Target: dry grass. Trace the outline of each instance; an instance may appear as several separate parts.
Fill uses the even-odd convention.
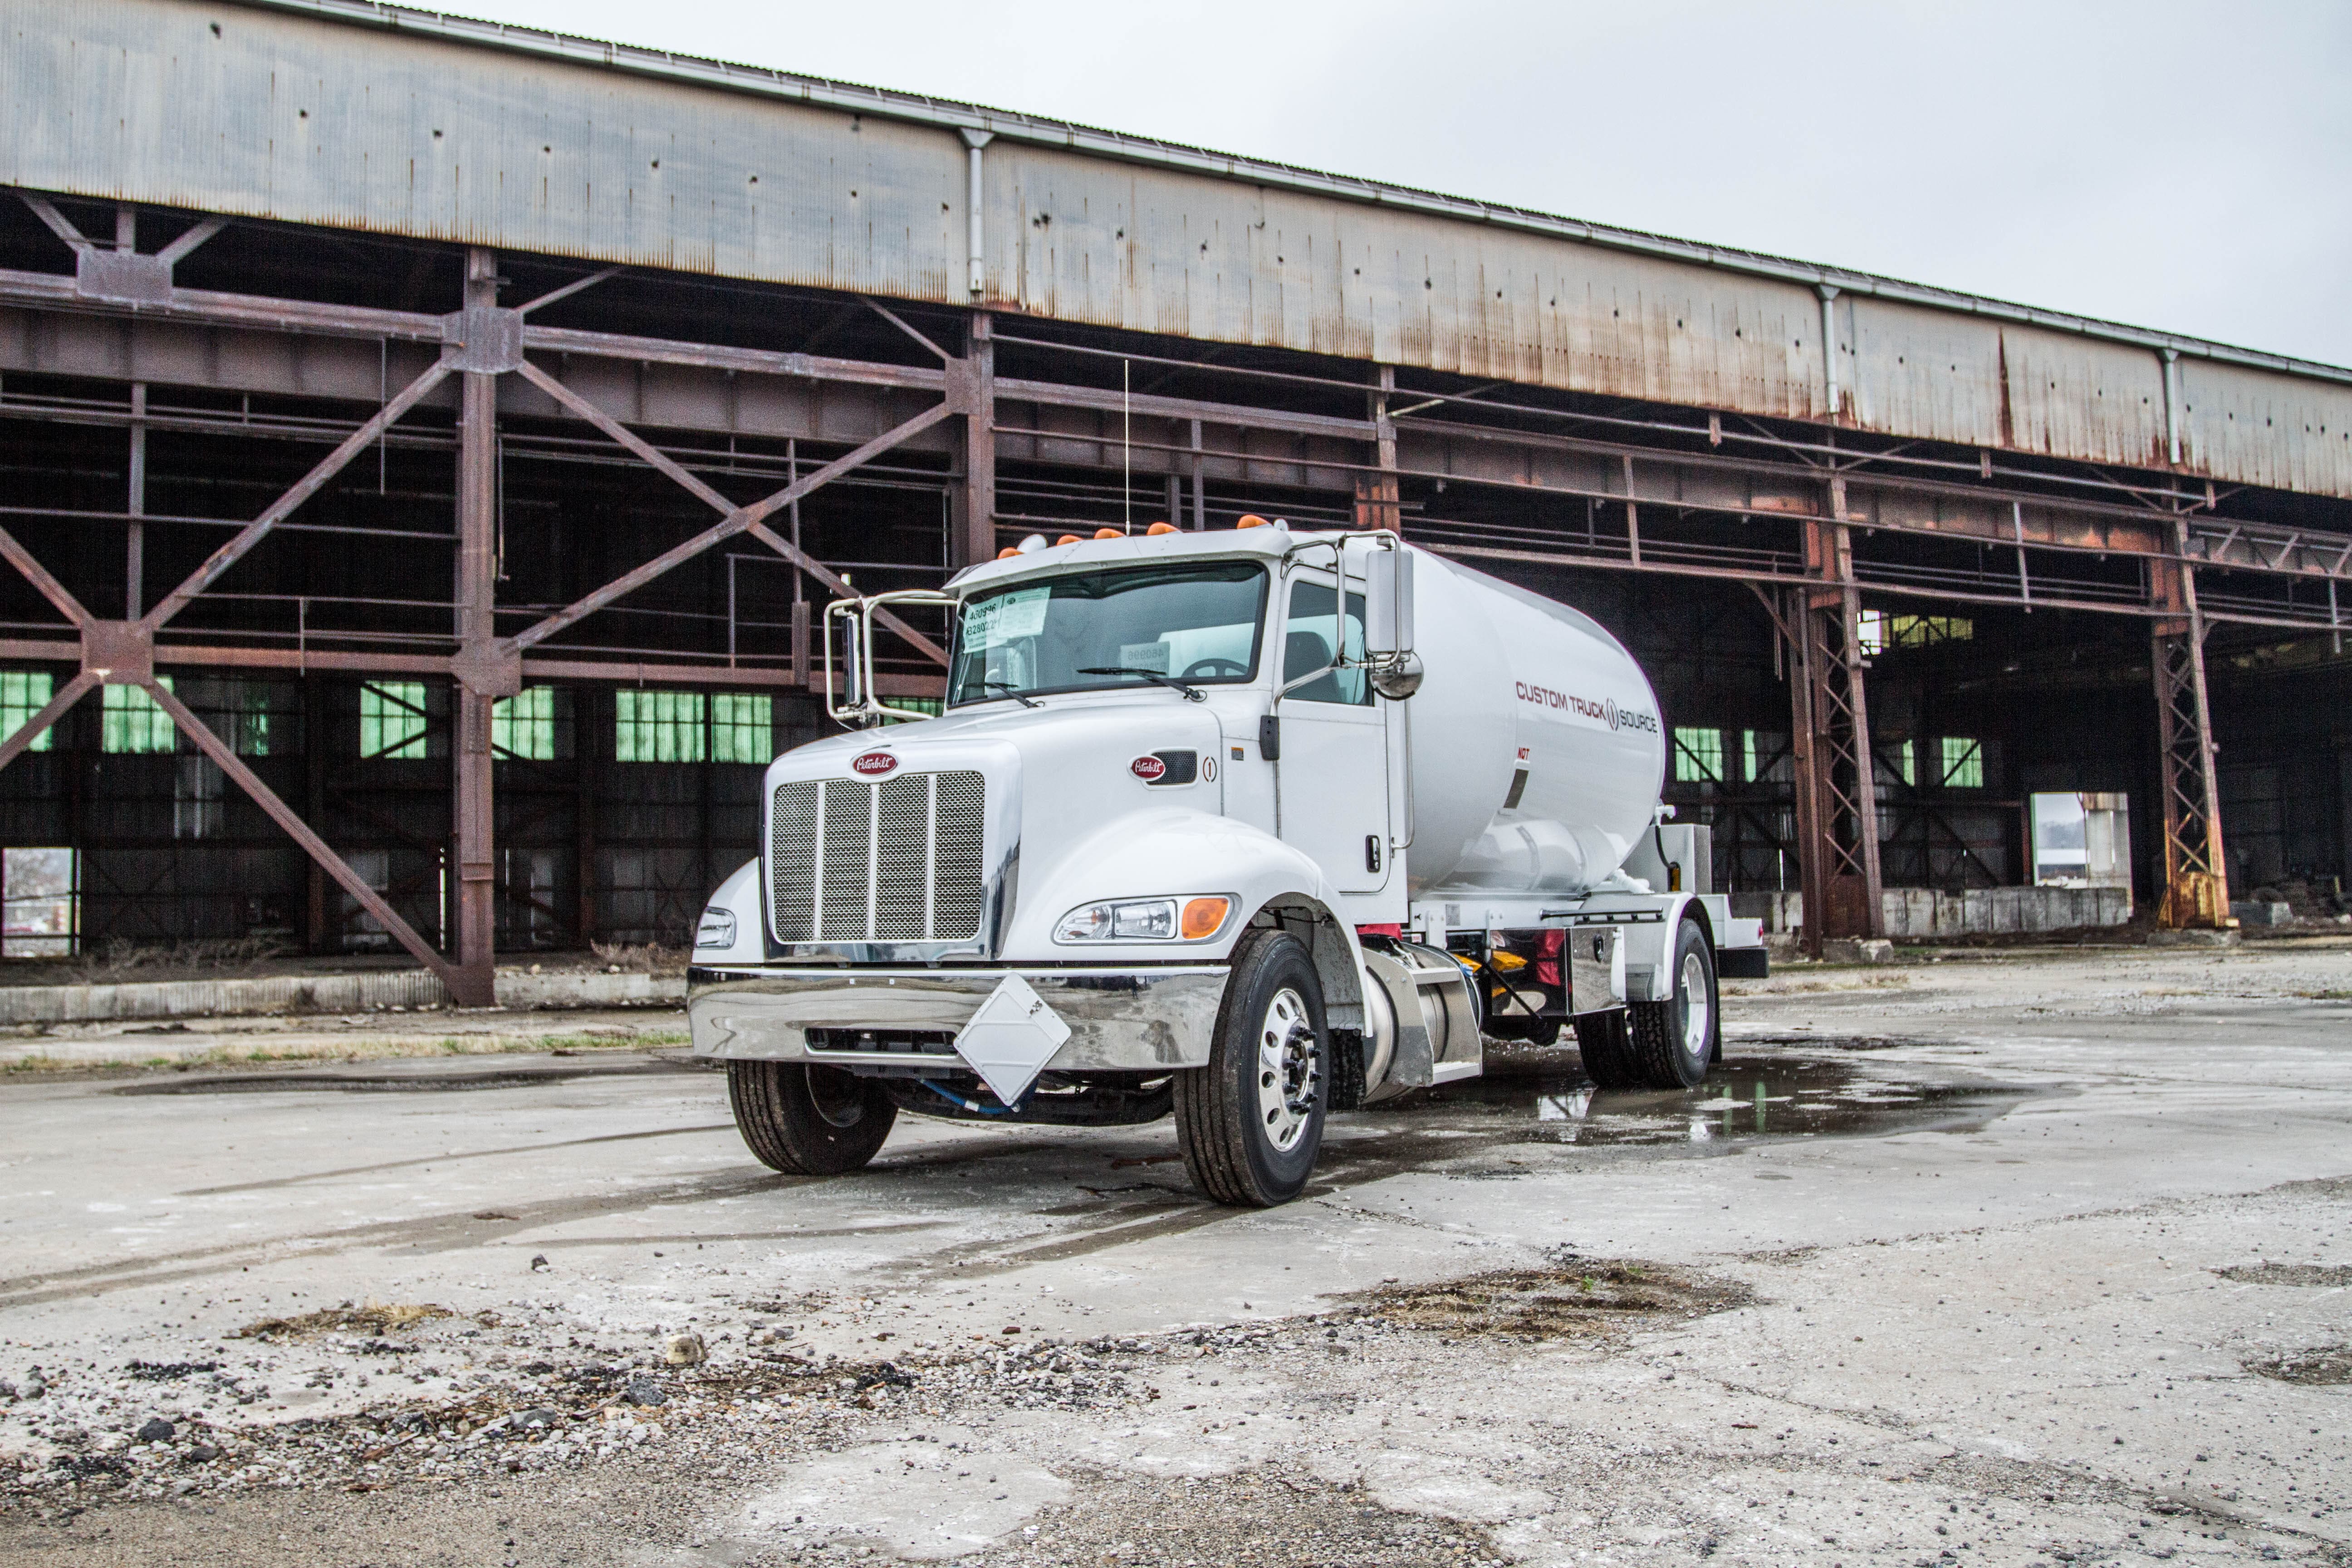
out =
[[[624,973],[638,973],[656,975],[677,975],[687,973],[691,954],[688,949],[669,949],[656,943],[635,946],[619,943],[592,942],[592,951],[597,963],[609,970],[615,968]]]
[[[2237,1282],[2282,1286],[2334,1288],[2352,1285],[2352,1266],[2343,1265],[2330,1266],[2263,1263],[2255,1265],[2232,1266],[2214,1270],[2220,1277]]]
[[[2291,1384],[2310,1386],[2337,1386],[2352,1384],[2352,1347],[2339,1345],[2297,1354],[2243,1363],[2247,1370],[2263,1377]]]
[[[1655,1317],[1693,1318],[1745,1305],[1754,1299],[1746,1286],[1682,1268],[1622,1260],[1572,1260],[1555,1267],[1496,1271],[1425,1286],[1380,1289],[1356,1297],[1389,1321],[1402,1326],[1464,1334],[1499,1335],[1538,1340],[1608,1334]]]
[[[406,1305],[371,1303],[356,1309],[347,1307],[321,1310],[294,1317],[263,1319],[236,1331],[234,1337],[268,1342],[310,1337],[332,1332],[362,1333],[380,1337],[409,1330],[421,1323],[454,1316],[450,1310],[434,1304]]]

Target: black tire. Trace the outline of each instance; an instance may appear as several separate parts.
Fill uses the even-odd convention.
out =
[[[1621,1010],[1583,1014],[1572,1021],[1584,1071],[1601,1090],[1623,1090],[1644,1087],[1644,1079],[1633,1058],[1626,1014]]]
[[[1280,930],[1255,929],[1236,946],[1206,1066],[1175,1074],[1174,1117],[1183,1159],[1195,1184],[1215,1202],[1239,1206],[1269,1207],[1289,1201],[1304,1191],[1317,1160],[1328,1098],[1328,1036],[1317,972],[1305,944]],[[1261,1062],[1261,1047],[1287,1017],[1287,1031],[1276,1046],[1286,1057],[1281,1068]],[[1268,1111],[1262,1089],[1277,1103]]]
[[[1666,1002],[1630,1004],[1628,1009],[1633,1063],[1649,1088],[1671,1090],[1701,1086],[1719,1048],[1720,1003],[1712,946],[1699,922],[1685,918],[1678,926],[1668,968],[1675,984],[1673,997]]]
[[[762,1163],[781,1173],[803,1175],[838,1175],[863,1169],[881,1148],[894,1125],[897,1110],[877,1079],[861,1079],[841,1069],[791,1062],[737,1060],[729,1062],[730,1098],[736,1123],[749,1148]]]

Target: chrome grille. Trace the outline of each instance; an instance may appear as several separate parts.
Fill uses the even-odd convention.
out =
[[[966,942],[979,935],[983,904],[985,786],[980,773],[961,772],[904,774],[877,784],[845,780],[785,784],[775,790],[771,815],[770,876],[773,930],[782,942]]]

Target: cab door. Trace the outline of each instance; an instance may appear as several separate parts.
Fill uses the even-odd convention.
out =
[[[1276,763],[1279,837],[1314,858],[1337,890],[1351,894],[1379,893],[1389,882],[1391,856],[1391,791],[1386,707],[1377,700],[1360,667],[1335,669],[1287,693],[1279,700],[1280,755]],[[1306,572],[1288,583],[1279,651],[1280,679],[1284,686],[1332,664],[1335,652],[1360,662],[1365,650],[1362,594],[1349,592],[1341,609],[1331,575]]]

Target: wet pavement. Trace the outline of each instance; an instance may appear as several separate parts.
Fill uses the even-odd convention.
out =
[[[1521,1140],[1589,1147],[1734,1144],[1759,1139],[1875,1135],[1906,1131],[1977,1131],[2031,1095],[2056,1090],[1997,1084],[1974,1074],[1875,1070],[1836,1053],[1886,1047],[1884,1041],[1832,1037],[1746,1042],[1713,1068],[1704,1087],[1684,1092],[1599,1091],[1584,1075],[1573,1047],[1537,1051],[1523,1047],[1497,1048],[1483,1079],[1406,1097],[1365,1111],[1365,1120],[1419,1127],[1442,1125],[1472,1133],[1507,1132]]]
[[[828,1183],[781,1179],[751,1163],[727,1118],[722,1078],[664,1052],[610,1048],[11,1079],[1,1085],[0,1552],[28,1563],[606,1563],[677,1568],[898,1556],[1043,1563],[1609,1562],[2084,1563],[2352,1558],[2352,1423],[2343,1419],[2352,1310],[2352,952],[2140,955],[1792,975],[1732,992],[1725,1062],[1690,1094],[1593,1093],[1572,1051],[1497,1047],[1490,1078],[1337,1118],[1308,1196],[1271,1213],[1219,1210],[1191,1194],[1166,1126],[1092,1131],[904,1122],[869,1172]]]

